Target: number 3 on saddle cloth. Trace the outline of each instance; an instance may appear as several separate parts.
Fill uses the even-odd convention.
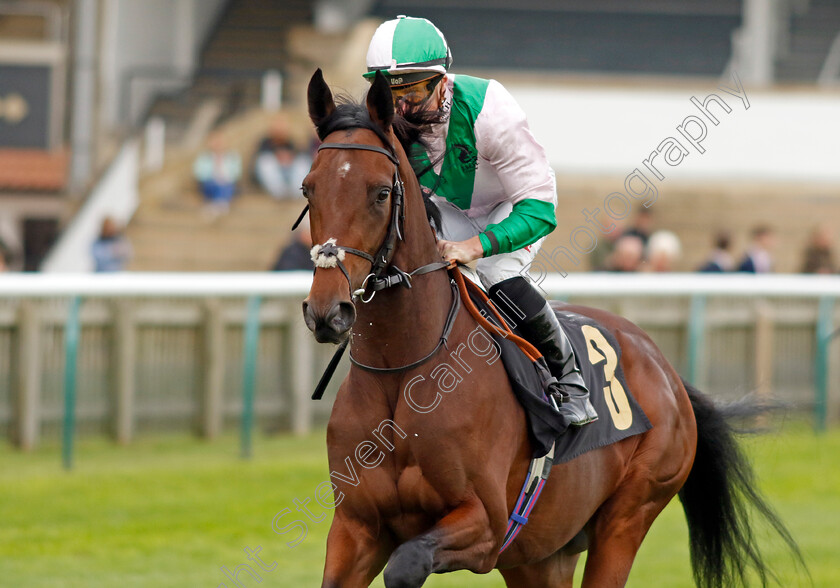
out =
[[[582,427],[568,427],[562,416],[553,407],[544,391],[544,378],[540,376],[540,369],[519,347],[515,342],[497,333],[490,333],[500,348],[502,360],[517,399],[525,410],[535,458],[543,457],[554,447],[553,464],[568,461],[586,452],[644,432],[651,428],[651,424],[628,388],[620,363],[621,349],[612,334],[591,319],[575,313],[560,310],[555,312],[572,345],[584,380],[590,392],[590,400],[601,418]],[[472,302],[487,319],[497,313],[489,309],[486,297],[471,281],[465,280],[469,284],[468,291]]]
[[[507,328],[499,328],[502,318],[484,293],[476,284],[460,278],[462,299],[468,295],[467,308],[480,323],[487,323],[497,344],[514,393],[525,410],[533,452],[529,471],[509,519],[500,552],[508,548],[526,523],[555,464],[568,461],[586,452],[647,431],[652,426],[641,408],[630,393],[619,362],[621,349],[614,337],[593,320],[567,311],[555,312],[572,345],[583,377],[590,392],[590,400],[601,418],[582,427],[570,427],[548,398],[545,391],[548,380],[543,359],[534,361],[527,352],[530,345],[525,341],[515,342],[518,337]]]

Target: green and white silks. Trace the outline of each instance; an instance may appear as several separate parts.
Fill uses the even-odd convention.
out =
[[[544,150],[531,133],[523,111],[499,82],[460,75],[448,74],[447,99],[452,101],[448,123],[436,124],[429,138],[429,154],[417,148],[412,154],[413,165],[417,171],[428,170],[419,177],[421,184],[432,192],[436,200],[444,199],[463,211],[473,222],[494,217],[493,223],[480,227],[479,236],[486,256],[515,252],[540,240],[555,228],[556,185],[554,175]],[[505,218],[498,220],[498,210],[506,204],[513,208]],[[430,169],[430,160],[436,164]]]

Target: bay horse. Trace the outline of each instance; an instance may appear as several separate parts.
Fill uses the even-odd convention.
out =
[[[609,330],[622,347],[621,365],[630,388],[652,424],[652,429],[555,466],[528,523],[506,551],[499,553],[506,527],[533,454],[524,412],[512,393],[502,362],[489,360],[486,343],[478,343],[475,319],[456,303],[457,295],[439,257],[424,198],[400,140],[388,81],[377,75],[363,104],[336,103],[319,69],[308,84],[308,109],[323,143],[302,186],[309,210],[316,265],[312,287],[302,306],[305,320],[319,342],[342,343],[351,338],[351,369],[338,391],[326,433],[335,512],[328,536],[322,588],[367,587],[383,569],[386,588],[420,588],[430,574],[466,570],[481,574],[498,569],[509,587],[571,587],[579,553],[588,550],[582,584],[583,588],[611,588],[625,585],[639,546],[657,515],[678,492],[688,520],[693,569],[697,586],[719,588],[746,584],[750,567],[764,585],[772,577],[752,537],[748,508],[757,507],[798,555],[793,539],[754,489],[750,468],[739,450],[721,409],[683,381],[649,337],[629,321],[598,309],[565,305],[565,309],[594,319]],[[390,278],[402,284],[373,293],[368,282]]]

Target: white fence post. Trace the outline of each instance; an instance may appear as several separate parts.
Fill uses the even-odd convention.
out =
[[[224,411],[225,349],[225,324],[223,318],[221,302],[214,297],[205,301],[204,312],[204,353],[203,378],[201,390],[202,403],[200,417],[200,433],[204,438],[212,439],[218,436],[222,430]]]
[[[291,335],[290,362],[287,367],[291,370],[291,425],[293,433],[300,435],[308,433],[311,428],[312,415],[311,396],[314,387],[313,378],[313,362],[314,358],[313,347],[314,342],[300,314],[298,305],[294,305],[298,314],[292,314]]]
[[[41,414],[40,405],[42,365],[41,358],[41,323],[36,302],[24,300],[20,304],[18,311],[18,385],[15,416],[16,421],[15,432],[16,441],[21,450],[28,451],[36,447],[39,439]]]
[[[113,321],[112,331],[113,335],[112,345],[113,353],[113,394],[114,420],[113,427],[114,437],[117,442],[124,445],[130,443],[134,436],[136,355],[136,329],[133,313],[133,306],[129,301],[119,300],[112,305]]]

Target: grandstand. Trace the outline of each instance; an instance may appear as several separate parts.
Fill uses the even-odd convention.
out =
[[[471,1],[407,3],[387,0],[377,3],[375,14],[383,19],[391,17],[399,11],[410,15],[422,14],[437,24],[445,33],[461,68],[495,68],[614,74],[642,74],[717,76],[724,70],[732,52],[731,42],[732,32],[741,25],[741,4],[739,0],[661,2],[654,0],[627,2],[614,0],[570,1],[528,0],[516,3]]]
[[[425,15],[441,25],[454,49],[457,71],[493,76],[507,82],[622,88],[710,88],[734,69],[749,87],[771,92],[797,83],[796,91],[830,95],[840,44],[834,42],[840,27],[840,7],[828,0],[774,2],[726,0],[664,2],[660,0],[523,1],[513,9],[508,2],[466,0],[401,3],[389,0],[340,3],[310,0],[279,3],[262,0],[220,0],[144,5],[116,0],[102,3],[47,0],[36,2],[0,2],[0,27],[5,80],[12,82],[24,63],[34,63],[54,77],[48,104],[32,105],[33,135],[18,141],[9,124],[0,121],[6,138],[0,148],[0,209],[0,236],[13,253],[13,268],[37,269],[116,156],[123,139],[139,132],[151,120],[164,122],[166,153],[162,169],[141,171],[135,182],[142,192],[123,218],[136,245],[135,270],[252,270],[265,268],[284,239],[282,231],[269,238],[272,226],[282,227],[295,206],[267,202],[247,180],[231,215],[210,227],[196,213],[200,206],[188,165],[211,128],[222,124],[248,164],[268,115],[262,110],[266,72],[276,72],[282,82],[268,108],[279,102],[294,115],[301,144],[310,137],[301,107],[305,84],[314,67],[324,67],[330,80],[357,96],[364,88],[352,72],[360,70],[367,40],[377,20],[401,12]],[[704,248],[716,202],[732,200],[745,209],[758,209],[759,191],[776,203],[767,218],[789,218],[803,207],[786,205],[793,193],[830,207],[836,181],[779,184],[765,177],[739,178],[737,185],[714,175],[666,187],[711,207],[688,223],[679,197],[669,198],[674,214],[664,205],[660,218],[689,242],[688,252]],[[581,198],[621,179],[619,172],[596,173],[557,169],[567,201]],[[803,243],[809,226],[804,220],[790,228],[790,243]],[[796,270],[797,260],[787,247],[778,264],[782,271]],[[255,223],[253,235],[266,235],[257,243],[237,244],[249,223]],[[729,229],[741,234],[750,223],[729,223]],[[689,254],[683,269],[690,269],[697,259]],[[187,253],[179,260],[172,250]],[[167,239],[180,246],[165,247]]]

